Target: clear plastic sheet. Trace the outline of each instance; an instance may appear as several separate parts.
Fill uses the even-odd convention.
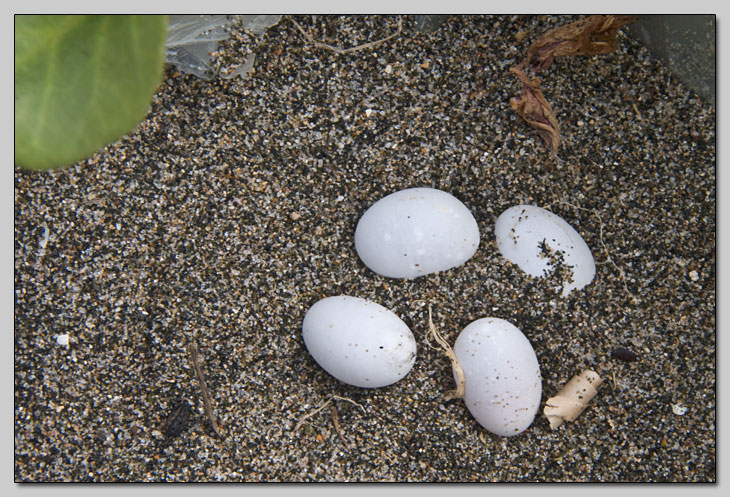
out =
[[[169,15],[168,35],[166,43],[166,62],[174,65],[182,72],[193,74],[204,79],[211,79],[214,75],[213,62],[210,54],[215,51],[221,41],[227,39],[229,35],[228,28],[240,20],[244,28],[249,29],[257,35],[261,35],[267,28],[279,22],[281,15]],[[232,74],[239,75],[244,74],[252,69],[252,57]]]

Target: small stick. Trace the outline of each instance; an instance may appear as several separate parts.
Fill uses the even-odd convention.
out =
[[[336,395],[332,395],[326,400],[318,407],[313,411],[304,415],[295,426],[293,430],[296,432],[306,420],[313,416],[321,411],[333,402],[333,400],[341,400],[349,402],[361,408],[364,414],[366,412],[364,406],[348,398]],[[376,418],[382,421],[382,419],[376,415]]]
[[[310,33],[305,31],[296,21],[291,15],[289,17],[296,27],[309,43],[313,44],[315,47],[327,49],[339,54],[345,54],[372,47],[389,40],[400,34],[402,30],[402,17],[398,19],[397,31],[389,36],[382,39],[345,49],[339,47],[335,47],[321,42],[316,41]]]
[[[360,407],[364,414],[365,413],[366,413],[364,406],[348,398],[339,396],[337,395],[332,395],[331,398],[333,399],[346,401],[351,403],[359,407]],[[381,421],[383,420],[376,415],[375,417],[381,420]]]
[[[332,398],[329,398],[317,408],[313,411],[304,415],[300,420],[295,426],[293,430],[296,432],[307,419],[313,416],[324,409],[328,405],[332,402]]]
[[[338,413],[336,408],[336,404],[333,402],[330,407],[331,409],[331,415],[333,423],[335,430],[339,436],[343,443],[347,444],[347,442],[343,435],[339,422]]]
[[[451,347],[443,338],[433,324],[431,312],[431,306],[429,306],[429,329],[430,333],[436,341],[443,349],[451,361],[456,379],[457,384],[457,388],[454,390],[447,391],[443,396],[445,400],[450,400],[456,398],[463,398],[465,394],[465,375],[456,355]]]
[[[188,343],[188,351],[191,358],[191,362],[199,383],[203,399],[206,415],[212,428],[219,437],[223,438],[222,428],[213,411],[211,398],[207,386],[205,379],[199,360],[197,343],[193,341]]]

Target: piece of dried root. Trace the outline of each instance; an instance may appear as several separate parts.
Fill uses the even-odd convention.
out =
[[[463,398],[465,393],[465,375],[456,355],[450,345],[445,341],[436,328],[432,320],[431,308],[429,305],[429,331],[430,335],[441,347],[445,352],[452,364],[453,370],[456,377],[457,388],[443,393],[444,400],[450,400],[456,398]]]
[[[288,16],[298,30],[304,36],[307,41],[316,47],[329,50],[339,54],[345,54],[373,47],[385,42],[401,34],[402,30],[402,19],[400,16],[398,19],[396,32],[384,38],[375,41],[344,49],[339,47],[329,45],[315,40],[311,33],[305,31],[297,21],[292,16]]]
[[[597,388],[603,381],[596,372],[589,370],[585,370],[581,373],[573,377],[560,391],[557,395],[547,400],[543,413],[547,418],[550,424],[551,430],[556,428],[566,421],[574,421],[585,409],[593,398],[597,393]]]
[[[510,106],[530,125],[535,128],[540,136],[545,142],[552,153],[556,155],[561,141],[558,122],[550,105],[544,97],[542,90],[539,88],[540,80],[536,78],[531,80],[519,67],[512,67],[509,71],[517,76],[523,84],[523,88],[519,96],[510,99]]]
[[[223,428],[218,419],[215,415],[213,410],[211,397],[207,385],[203,371],[199,359],[197,342],[193,340],[187,346],[191,361],[192,366],[197,377],[204,404],[205,412],[210,424],[214,431],[220,438],[224,438]]]
[[[326,408],[327,406],[331,406],[331,417],[336,431],[342,440],[347,445],[349,445],[344,436],[339,421],[339,417],[334,404],[334,400],[340,400],[349,402],[361,408],[364,414],[366,411],[364,406],[348,398],[335,395],[331,395],[314,410],[304,415],[297,423],[293,429],[294,433],[298,431],[305,421]],[[381,417],[375,416],[378,419],[382,421]]]

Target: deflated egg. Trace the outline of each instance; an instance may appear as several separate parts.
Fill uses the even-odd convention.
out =
[[[495,234],[499,250],[506,259],[517,265],[530,276],[542,277],[556,271],[563,283],[562,295],[566,296],[574,289],[581,289],[591,282],[595,274],[595,263],[589,248],[579,233],[560,217],[545,209],[529,205],[519,205],[508,209],[498,217],[495,227]]]
[[[334,296],[325,298],[315,303],[307,312],[302,325],[303,337],[306,347],[317,363],[330,374],[339,380],[358,387],[382,387],[401,380],[412,368],[416,357],[416,344],[413,334],[406,324],[391,311],[380,305],[357,297],[347,296]]]
[[[471,323],[460,333],[453,348],[455,354],[464,372],[465,384],[464,402],[471,413],[480,424],[489,431],[501,436],[511,436],[519,434],[529,427],[538,411],[542,390],[540,370],[536,355],[529,341],[519,329],[506,320],[495,318],[482,318]],[[459,381],[455,372],[455,380]]]
[[[479,246],[479,230],[474,217],[465,205],[449,193],[431,188],[412,188],[393,193],[376,202],[364,214],[358,223],[355,233],[355,245],[358,255],[367,267],[380,275],[396,278],[413,278],[459,266],[473,256]]]

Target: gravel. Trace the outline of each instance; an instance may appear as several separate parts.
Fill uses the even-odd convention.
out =
[[[575,16],[513,16],[453,16],[431,34],[417,33],[413,19],[404,16],[402,32],[379,45],[344,54],[313,46],[286,16],[251,49],[252,35],[239,29],[217,55],[224,66],[255,52],[254,72],[241,78],[202,80],[168,67],[146,118],[132,133],[71,168],[41,174],[15,169],[14,476],[20,482],[211,481],[403,481],[716,482],[716,243],[715,108],[679,82],[636,41],[620,33],[617,52],[602,56],[560,58],[539,77],[560,123],[563,145],[555,158],[508,104],[521,88],[507,69],[521,61],[532,39]],[[454,385],[448,358],[426,341],[428,305],[441,332],[450,343],[469,322],[488,315],[509,320],[526,334],[537,354],[543,377],[543,402],[586,367],[605,378],[590,406],[578,419],[553,431],[541,413],[525,433],[508,439],[488,434],[470,415],[462,401],[441,398]],[[357,257],[352,236],[359,217],[375,201],[396,190],[418,186],[440,188],[459,198],[474,214],[482,234],[479,252],[463,266],[413,280],[395,280],[373,274]],[[419,346],[415,367],[402,381],[382,389],[361,389],[340,383],[317,366],[303,345],[300,326],[306,310],[320,298],[341,293],[368,298],[396,312],[414,332]],[[548,207],[576,228],[592,250],[598,269],[592,284],[563,298],[551,279],[532,279],[500,257],[494,238],[495,217],[518,202]],[[345,48],[375,41],[397,32],[398,16],[298,16],[294,19],[318,41]],[[222,438],[211,428],[187,347],[196,342]]]

